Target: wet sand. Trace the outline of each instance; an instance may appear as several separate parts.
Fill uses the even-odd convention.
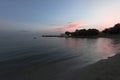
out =
[[[79,70],[74,71],[67,74],[68,75],[61,76],[61,79],[59,80],[120,80],[120,54],[118,54],[112,57],[107,58],[109,59],[102,60],[96,63],[83,68]]]

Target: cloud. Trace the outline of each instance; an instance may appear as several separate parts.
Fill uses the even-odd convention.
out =
[[[72,24],[65,26],[61,28],[58,29],[63,32],[68,31],[72,32],[76,30],[77,29],[78,29],[83,25],[80,23],[72,23]]]

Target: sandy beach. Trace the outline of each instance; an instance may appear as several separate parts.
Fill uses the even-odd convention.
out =
[[[107,58],[109,59],[102,60],[96,63],[83,68],[79,70],[74,71],[68,74],[66,78],[66,75],[60,78],[64,78],[59,80],[120,80],[120,54],[118,54],[114,56],[112,57]]]

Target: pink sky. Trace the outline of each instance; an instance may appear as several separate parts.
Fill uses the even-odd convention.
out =
[[[69,32],[73,32],[77,29],[86,29],[93,28],[97,29],[101,31],[105,29],[105,28],[109,28],[114,26],[116,24],[120,22],[118,21],[106,21],[106,22],[102,24],[94,25],[90,26],[92,25],[87,25],[80,23],[73,23],[69,25],[65,26],[61,28],[58,29],[62,32],[69,31]]]
[[[81,29],[79,28],[84,24],[80,23],[72,23],[72,24],[65,26],[61,28],[60,27],[60,31],[64,32],[67,31],[73,32],[77,29]]]

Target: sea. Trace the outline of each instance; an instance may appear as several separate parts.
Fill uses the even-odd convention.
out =
[[[63,74],[64,75],[65,75],[72,71],[83,68],[83,67],[96,63],[96,62],[101,60],[106,59],[117,54],[119,54],[120,50],[120,39],[112,38],[74,38],[54,37],[41,37],[40,35],[20,34],[13,34],[8,36],[0,36],[0,80],[59,80]]]

